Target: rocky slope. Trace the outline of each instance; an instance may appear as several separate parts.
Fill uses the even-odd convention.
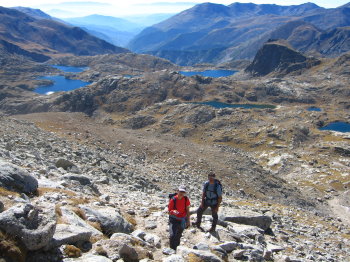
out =
[[[285,206],[272,202],[261,202],[244,196],[245,186],[239,191],[231,191],[230,183],[225,183],[225,200],[220,212],[220,224],[213,235],[194,228],[186,230],[180,246],[175,254],[167,248],[167,215],[165,211],[168,193],[180,183],[188,183],[193,209],[198,205],[200,186],[205,176],[205,169],[184,167],[180,170],[176,159],[171,159],[165,154],[152,155],[151,151],[157,148],[150,146],[149,151],[143,152],[138,148],[147,148],[141,142],[150,140],[141,138],[141,134],[134,136],[120,129],[116,130],[91,121],[80,114],[46,114],[29,116],[12,118],[1,117],[0,162],[0,201],[5,206],[0,211],[0,255],[6,261],[116,261],[120,259],[127,261],[228,261],[250,260],[255,261],[273,260],[278,261],[324,261],[339,260],[346,261],[349,250],[349,228],[340,220],[292,205]],[[210,228],[210,216],[205,216],[204,229]],[[89,132],[82,132],[86,121],[90,123]],[[115,130],[108,140],[105,129]],[[76,132],[57,126],[64,123]],[[15,231],[18,238],[9,237]],[[134,145],[127,143],[130,139],[134,141]],[[192,148],[192,154],[200,153]]]
[[[124,53],[129,51],[118,47],[90,35],[78,27],[71,27],[53,20],[38,19],[16,10],[0,7],[0,19],[1,23],[0,30],[0,38],[2,48],[7,49],[16,54],[29,57],[34,60],[42,62],[47,60],[51,57],[64,54],[85,55],[91,55],[117,53]]]
[[[325,56],[339,55],[340,50],[330,49],[327,45],[316,46],[319,34],[323,34],[322,40],[326,43],[335,39],[328,33],[339,27],[349,26],[350,22],[348,18],[349,9],[346,5],[333,9],[325,9],[311,3],[294,6],[262,5],[235,3],[229,6],[207,3],[196,6],[162,22],[145,29],[130,42],[129,46],[132,51],[154,54],[167,59],[180,65],[192,65],[205,62],[214,63],[226,62],[232,59],[252,59],[260,47],[270,38],[287,39],[296,47],[309,46],[305,49],[299,49],[302,51],[319,52]],[[345,49],[341,39],[335,43],[343,46],[341,50],[346,52],[350,49]],[[349,42],[347,37],[344,33],[345,41]]]

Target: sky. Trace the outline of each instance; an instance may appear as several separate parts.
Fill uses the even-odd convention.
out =
[[[189,0],[185,1],[177,0],[165,0],[161,1],[153,0],[121,0],[84,0],[32,0],[30,1],[26,0],[0,0],[0,6],[8,7],[19,6],[37,8],[51,15],[59,18],[74,17],[79,17],[94,14],[98,14],[119,17],[125,17],[131,15],[163,13],[177,13],[189,8],[199,3],[208,2],[223,4],[227,5],[236,2],[247,3],[251,2],[259,4],[298,5],[309,1],[326,8],[334,8],[340,6],[349,2],[350,0],[313,0],[315,1],[307,0],[238,0]]]

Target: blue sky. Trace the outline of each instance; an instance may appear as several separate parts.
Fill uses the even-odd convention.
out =
[[[268,4],[291,5],[298,5],[306,2],[309,0],[261,0],[247,1],[243,0],[239,1],[223,0],[204,1],[196,0],[189,1],[173,0],[164,1],[148,0],[128,0],[122,1],[108,0],[82,1],[76,0],[72,1],[66,0],[30,0],[32,1],[24,0],[0,0],[0,5],[5,7],[20,6],[38,8],[54,16],[61,17],[72,17],[83,16],[96,13],[104,15],[116,16],[120,17],[129,15],[138,14],[167,13],[176,13],[182,11],[202,2],[210,2],[223,4],[227,5],[236,2],[246,3],[251,2],[258,4]],[[311,2],[323,7],[332,8],[348,3],[349,0],[316,0]]]

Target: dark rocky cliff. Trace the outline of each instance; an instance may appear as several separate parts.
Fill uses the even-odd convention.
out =
[[[247,67],[245,71],[250,73],[256,76],[262,76],[267,75],[273,72],[285,74],[308,68],[309,68],[320,63],[320,61],[312,58],[308,58],[302,54],[296,51],[284,44],[280,42],[268,42],[260,49],[255,57],[253,62]]]

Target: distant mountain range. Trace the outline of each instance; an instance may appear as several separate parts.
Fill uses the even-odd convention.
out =
[[[93,35],[115,45],[125,47],[130,41],[132,39],[146,27],[152,25],[168,18],[172,16],[171,14],[163,14],[141,15],[130,16],[126,18],[127,19],[108,16],[98,15],[96,14],[83,17],[69,18],[62,19],[66,22],[72,25],[78,26],[82,28]]]
[[[181,65],[191,65],[205,62],[216,63],[225,62],[236,59],[251,59],[268,39],[286,39],[292,47],[300,51],[313,53],[315,55],[336,56],[349,50],[350,3],[339,8],[329,9],[322,8],[312,3],[289,6],[283,6],[267,4],[260,5],[252,4],[235,3],[227,6],[218,4],[204,3],[182,12],[160,23],[145,29],[132,40],[128,46],[132,51],[151,54],[159,56]]]
[[[12,9],[0,7],[0,49],[4,52],[26,56],[36,61],[45,61],[52,57],[64,55],[90,55],[107,54],[128,52],[128,50],[123,48],[117,47],[86,32],[80,28],[66,25],[55,20],[47,16],[39,10],[35,11],[23,8],[20,12],[21,8]]]

